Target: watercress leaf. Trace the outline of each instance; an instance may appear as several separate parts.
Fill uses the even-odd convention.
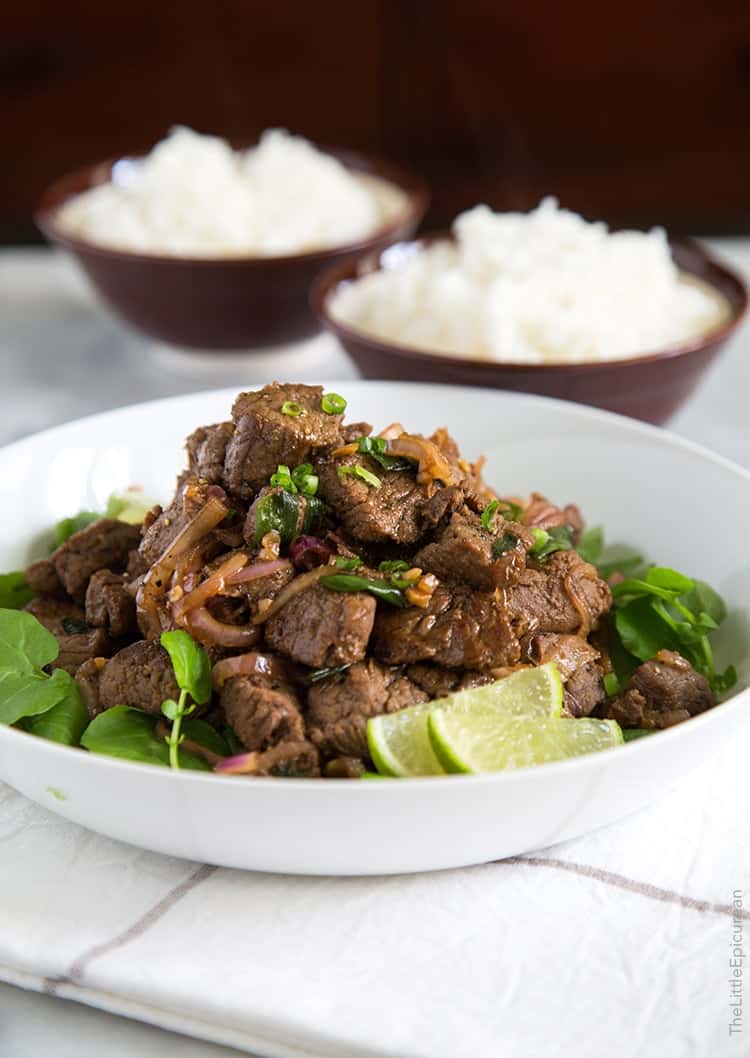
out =
[[[169,768],[169,748],[164,740],[157,737],[155,729],[158,718],[123,704],[104,711],[91,721],[81,736],[80,745],[90,752]],[[201,759],[180,750],[179,759],[181,767],[194,770],[210,770],[210,766]]]
[[[228,749],[228,755],[233,756],[247,751],[246,748],[229,725],[224,725],[220,734],[226,742]]]
[[[607,548],[604,557],[596,564],[601,577],[606,580],[614,574],[619,574],[623,576],[635,576],[643,569],[644,563],[643,557],[629,549],[625,550],[617,548]]]
[[[602,555],[604,547],[604,533],[601,525],[587,530],[582,534],[576,546],[576,550],[582,559],[596,565]]]
[[[726,692],[734,686],[737,681],[737,673],[734,665],[729,665],[723,673],[714,673],[713,677],[710,681],[713,691],[718,694]]]
[[[726,616],[726,606],[721,596],[709,585],[703,581],[695,579],[693,583],[693,588],[681,596],[679,601],[695,614],[707,614],[715,623],[715,627],[721,624]]]
[[[64,696],[51,709],[30,719],[26,728],[30,733],[48,740],[71,746],[79,746],[81,736],[87,725],[88,719],[79,688],[76,682],[65,670],[56,669],[48,683],[56,683],[64,690]]]
[[[63,519],[56,523],[52,531],[53,535],[52,540],[52,551],[60,546],[72,535],[96,521],[101,520],[102,514],[97,512],[84,510],[72,516]]]
[[[632,728],[628,729],[623,729],[623,740],[626,742],[632,741],[651,734],[655,733],[654,730],[650,730],[638,728]]]
[[[160,639],[161,644],[167,651],[171,659],[177,682],[180,689],[188,692],[194,702],[200,705],[205,704],[211,696],[212,691],[211,678],[211,663],[205,650],[194,641],[188,633],[182,630],[163,632]]]
[[[646,580],[638,578],[628,578],[612,586],[612,593],[615,600],[619,600],[628,597],[639,597],[650,596],[664,600],[671,603],[678,598],[678,592],[655,584],[651,584]]]
[[[672,628],[654,608],[652,601],[647,596],[634,599],[615,612],[615,626],[625,649],[631,654],[643,661],[653,657],[662,649],[679,650],[679,642]]]
[[[173,699],[166,699],[161,706],[161,711],[164,716],[170,720],[174,720],[180,711],[178,702]]]
[[[30,613],[9,609],[0,609],[0,669],[8,669],[17,673],[34,672],[55,660],[59,651],[58,643],[54,635],[41,625],[39,621]]]
[[[19,672],[4,668],[0,673],[0,723],[9,725],[17,723],[22,718],[35,716],[51,709],[66,696],[66,689],[62,681],[56,674],[59,670],[51,677],[41,672]]]
[[[653,566],[648,569],[645,578],[645,583],[669,590],[679,595],[693,590],[694,584],[692,579],[670,568]]]
[[[231,756],[232,750],[226,739],[210,724],[200,718],[190,717],[183,720],[182,728],[185,738],[209,749],[220,756]]]
[[[640,663],[639,659],[627,650],[623,644],[611,615],[608,620],[608,652],[612,666],[620,687],[624,685]]]
[[[0,608],[15,610],[20,610],[34,597],[34,593],[27,583],[25,574],[22,570],[0,575]]]

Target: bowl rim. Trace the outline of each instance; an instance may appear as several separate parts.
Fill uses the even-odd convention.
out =
[[[653,364],[700,352],[714,344],[724,342],[739,328],[747,316],[750,305],[748,285],[741,274],[692,238],[666,236],[674,260],[674,250],[687,252],[695,256],[726,285],[734,288],[736,299],[730,299],[713,279],[707,279],[685,266],[681,271],[700,279],[729,302],[730,316],[725,322],[700,337],[665,348],[628,357],[596,361],[544,363],[529,363],[456,356],[388,341],[339,321],[330,313],[330,303],[339,287],[360,277],[365,269],[369,272],[382,270],[383,256],[397,248],[410,252],[444,241],[452,241],[453,237],[449,230],[438,230],[416,238],[398,241],[379,251],[375,250],[348,261],[334,265],[313,281],[309,299],[311,308],[323,325],[343,343],[354,342],[376,355],[387,354],[422,364],[427,370],[432,364],[476,374],[494,370],[507,375],[562,375],[606,373],[632,366]],[[467,376],[465,385],[476,384]]]
[[[531,774],[558,775],[594,767],[597,760],[605,759],[609,750],[507,771],[400,778],[396,783],[358,782],[348,779],[327,779],[320,783],[304,778],[288,778],[281,782],[275,777],[254,777],[252,783],[238,783],[236,776],[184,769],[176,771],[139,762],[82,751],[78,748],[47,740],[0,723],[0,742],[20,746],[34,746],[34,752],[58,756],[61,752],[71,760],[78,759],[83,768],[107,770],[111,768],[133,774],[148,774],[163,783],[199,785],[207,783],[250,790],[259,787],[284,791],[293,798],[295,790],[317,790],[312,796],[321,798],[344,784],[348,790],[359,790],[358,798],[366,798],[368,788],[396,791],[407,788],[420,794],[447,780],[460,780],[462,786],[476,785],[487,786],[520,784]],[[698,442],[666,429],[607,410],[536,394],[505,392],[503,398],[537,407],[562,406],[579,417],[604,424],[613,424],[633,437],[647,437],[666,447],[679,450],[730,472],[750,487],[750,469]],[[167,404],[176,405],[199,398],[214,397],[230,398],[237,388],[233,386],[152,399],[97,412],[38,431],[0,447],[0,454],[21,453],[26,446],[42,441],[63,441],[67,430],[85,424],[94,428],[102,419],[127,416],[140,410]],[[659,739],[642,738],[610,748],[631,755],[655,754],[668,737],[675,747],[692,732],[717,724],[721,715],[749,707],[750,689],[750,685],[736,687],[728,698],[686,722],[658,731]],[[425,399],[431,389],[469,392],[483,389],[465,384],[455,385],[439,382],[424,383],[361,379],[320,379],[326,389],[355,384],[367,388],[374,386],[401,389],[405,384]]]
[[[54,180],[41,194],[33,211],[33,221],[46,238],[76,253],[84,253],[124,261],[161,264],[181,264],[200,267],[290,265],[298,263],[325,263],[336,257],[362,255],[372,250],[385,241],[396,242],[405,228],[418,226],[428,209],[431,201],[431,192],[428,184],[418,173],[407,166],[389,160],[376,153],[366,153],[342,147],[324,145],[310,141],[319,151],[333,156],[350,170],[372,176],[396,186],[406,197],[404,208],[397,216],[362,239],[301,253],[269,256],[253,254],[205,257],[126,250],[68,233],[59,222],[57,213],[65,202],[86,190],[110,181],[113,168],[118,162],[142,160],[149,151],[127,153],[77,167]],[[241,142],[228,139],[233,150],[248,149],[259,141]]]

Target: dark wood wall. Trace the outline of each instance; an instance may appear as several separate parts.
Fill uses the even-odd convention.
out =
[[[44,3],[8,2],[0,36],[0,241],[33,239],[32,206],[44,185],[77,164],[150,145],[174,122],[247,140],[267,126],[282,125],[323,142],[379,151],[421,169],[434,188],[431,224],[444,223],[461,208],[483,199],[500,208],[532,206],[544,193],[556,193],[566,205],[617,223],[665,223],[678,231],[750,231],[750,1],[741,0],[638,0],[610,5],[599,0],[414,0],[322,0],[318,3],[209,0]]]

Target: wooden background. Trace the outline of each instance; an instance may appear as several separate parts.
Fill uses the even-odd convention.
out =
[[[433,185],[434,203],[428,223],[443,224],[462,208],[482,200],[502,208],[529,208],[545,193],[556,193],[565,205],[619,224],[666,223],[671,229],[701,233],[750,231],[750,3],[746,0],[638,0],[614,5],[595,0],[515,0],[322,0],[318,3],[184,0],[178,4],[131,0],[126,4],[82,1],[13,3],[6,5],[0,37],[0,242],[35,239],[30,213],[45,184],[76,165],[151,145],[174,122],[246,140],[268,126],[282,125],[325,143],[375,150],[418,168]]]

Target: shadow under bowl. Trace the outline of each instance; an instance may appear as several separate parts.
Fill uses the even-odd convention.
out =
[[[524,364],[462,358],[398,345],[338,322],[330,313],[330,302],[339,287],[375,270],[396,266],[398,261],[449,235],[445,233],[410,242],[406,241],[331,269],[314,284],[310,303],[324,325],[338,338],[365,378],[373,378],[461,384],[537,394],[594,406],[660,425],[667,421],[693,392],[707,368],[746,316],[749,290],[741,277],[692,240],[669,239],[673,259],[681,271],[705,282],[724,297],[730,306],[730,318],[709,334],[668,349],[619,360],[566,364]]]
[[[352,171],[373,176],[392,183],[405,193],[408,202],[400,215],[364,240],[307,253],[275,257],[256,256],[212,258],[183,257],[118,250],[68,233],[58,221],[58,209],[74,195],[111,180],[115,159],[81,168],[59,179],[44,193],[35,213],[36,224],[47,238],[73,255],[100,297],[117,316],[146,335],[175,346],[211,350],[249,350],[299,341],[318,332],[321,326],[309,306],[310,286],[326,269],[369,252],[377,252],[396,240],[411,237],[429,206],[429,190],[415,174],[389,162],[343,150],[327,149]]]

